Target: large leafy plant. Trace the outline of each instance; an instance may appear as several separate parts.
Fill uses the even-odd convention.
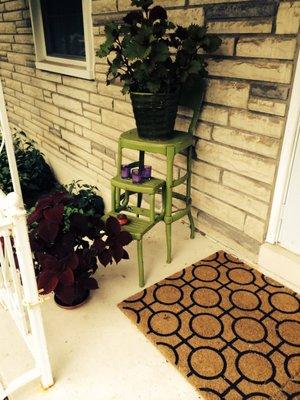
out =
[[[35,210],[28,216],[28,224],[30,228],[30,240],[36,268],[38,287],[43,294],[54,292],[63,303],[71,305],[78,299],[83,297],[87,290],[98,289],[98,283],[92,276],[96,271],[99,263],[106,266],[114,261],[118,263],[123,259],[129,259],[128,252],[123,248],[133,240],[128,232],[122,231],[117,219],[110,217],[104,222],[99,215],[78,211],[78,202],[76,196],[64,191],[53,193],[40,199],[37,203]]]
[[[29,140],[24,132],[20,132],[13,135],[14,148],[24,202],[28,208],[33,205],[39,196],[43,193],[49,192],[54,188],[56,181],[52,172],[45,160],[42,153],[35,147],[35,143],[33,140]],[[4,147],[0,155],[0,189],[7,194],[13,190],[7,155],[6,151]],[[0,143],[2,138],[0,133]]]
[[[118,77],[123,83],[123,92],[171,93],[177,91],[191,76],[196,75],[203,77],[207,75],[204,52],[213,52],[221,45],[221,38],[207,34],[207,28],[194,24],[188,27],[176,26],[168,19],[167,11],[161,6],[151,7],[154,0],[132,0],[132,5],[141,8],[137,11],[133,11],[124,17],[122,25],[115,22],[109,22],[105,28],[106,40],[100,47],[97,53],[98,57],[106,57],[110,55],[108,59],[109,68],[107,74],[107,84],[114,82]]]

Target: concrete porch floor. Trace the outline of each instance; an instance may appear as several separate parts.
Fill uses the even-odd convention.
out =
[[[118,265],[99,269],[97,275],[100,289],[92,293],[92,297],[86,305],[76,310],[66,311],[58,308],[52,298],[41,305],[55,381],[55,386],[44,392],[38,382],[33,382],[11,396],[10,400],[138,400],[195,400],[199,398],[192,387],[180,374],[136,328],[119,310],[116,305],[125,298],[139,291],[136,261],[136,246],[134,242],[129,246],[130,260],[122,262]],[[146,286],[151,285],[165,277],[221,249],[219,245],[197,234],[195,240],[190,240],[188,226],[179,221],[173,227],[173,263],[168,265],[165,261],[166,249],[163,224],[159,224],[144,238],[144,251]],[[32,360],[9,315],[0,309],[1,328],[0,333],[0,373],[4,382],[19,375],[32,365]]]
[[[188,382],[180,374],[116,307],[117,303],[140,290],[138,284],[135,243],[129,246],[130,260],[115,266],[99,269],[97,276],[101,288],[93,293],[87,305],[73,311],[60,310],[51,299],[42,304],[42,308],[49,351],[56,385],[44,392],[38,382],[31,383],[11,396],[10,400],[171,400],[197,400],[199,396]],[[221,249],[221,245],[197,233],[195,240],[189,240],[189,226],[180,221],[173,226],[173,263],[165,264],[166,250],[163,224],[159,224],[145,237],[144,254],[147,287],[165,277]],[[1,378],[5,382],[19,375],[32,366],[32,360],[9,315],[0,309],[0,368]]]

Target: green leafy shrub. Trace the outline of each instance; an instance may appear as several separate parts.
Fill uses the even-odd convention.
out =
[[[35,143],[33,140],[29,140],[24,132],[20,132],[13,135],[14,149],[20,180],[21,187],[25,205],[29,208],[34,205],[36,201],[41,194],[50,192],[54,188],[56,181],[54,176],[49,166],[46,162],[41,152],[35,147]],[[0,189],[6,194],[14,190],[13,189],[6,151],[4,147],[0,155]],[[1,134],[0,136],[0,142],[2,141]]]
[[[115,22],[109,22],[105,28],[106,40],[100,47],[97,53],[98,57],[106,57],[112,53],[113,56],[108,59],[109,68],[107,74],[107,85],[119,78],[123,84],[123,93],[131,92],[160,93],[174,93],[192,76],[196,75],[202,77],[207,76],[204,52],[212,52],[218,49],[222,40],[217,36],[207,35],[207,28],[194,24],[188,27],[176,26],[168,19],[167,11],[161,5],[150,8],[153,4],[153,0],[132,0],[132,5],[141,8],[137,11],[133,11],[124,17],[122,25]]]

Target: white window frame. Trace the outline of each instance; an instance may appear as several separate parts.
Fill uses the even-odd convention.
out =
[[[29,0],[31,18],[36,56],[36,68],[39,69],[63,74],[67,75],[91,80],[95,78],[94,66],[95,62],[93,36],[92,11],[92,7],[91,0],[82,0],[83,21],[84,29],[84,36],[86,59],[82,60],[49,56],[46,51],[45,38],[40,0]]]

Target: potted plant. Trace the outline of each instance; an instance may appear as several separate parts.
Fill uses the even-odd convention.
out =
[[[54,189],[56,184],[56,180],[49,166],[46,162],[41,152],[36,148],[33,140],[29,140],[24,132],[18,132],[13,135],[14,147],[21,187],[25,205],[28,209],[33,206],[42,193],[47,193]],[[7,154],[4,147],[0,155],[0,189],[7,194],[13,191],[11,176],[8,164]],[[0,143],[1,141],[1,133],[0,135]]]
[[[117,263],[122,259],[129,259],[128,252],[123,248],[130,243],[132,238],[128,232],[122,231],[119,222],[113,217],[108,218],[105,222],[101,219],[101,215],[96,213],[94,208],[82,208],[82,193],[78,195],[64,190],[53,193],[42,198],[38,201],[34,210],[29,216],[28,220],[30,241],[33,253],[39,290],[44,294],[54,292],[56,303],[65,308],[75,308],[82,304],[88,299],[91,290],[98,289],[98,283],[93,276],[98,267],[98,262],[104,266],[111,264],[113,260]],[[85,187],[91,195],[94,190]],[[85,192],[85,202],[87,196]]]
[[[136,11],[132,11],[123,18],[123,23],[110,22],[105,26],[106,41],[102,44],[97,52],[98,57],[106,57],[113,53],[107,60],[109,65],[107,76],[107,86],[118,79],[123,83],[123,94],[130,92],[138,133],[141,137],[150,138],[167,138],[173,131],[177,112],[180,90],[187,81],[195,77],[199,79],[207,76],[204,52],[213,52],[221,45],[221,38],[207,34],[207,28],[194,24],[188,27],[176,26],[168,19],[167,11],[161,6],[151,7],[154,0],[132,0],[132,5],[140,8]]]

